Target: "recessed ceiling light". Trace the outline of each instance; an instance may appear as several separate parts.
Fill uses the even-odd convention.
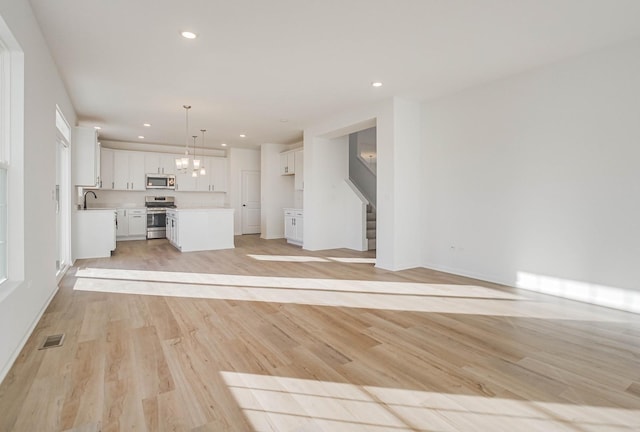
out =
[[[380,87],[382,86],[382,82],[373,82],[370,84],[374,87]]]
[[[245,134],[241,134],[239,135],[241,138],[245,138],[247,136]]]
[[[97,130],[101,130],[101,127],[99,126],[94,126],[94,129]]]
[[[149,123],[144,123],[143,126],[146,127],[151,127],[151,124]]]
[[[198,36],[194,33],[189,31],[184,31],[180,34],[185,38],[190,39],[194,39]]]
[[[222,143],[221,146],[225,147],[228,145],[226,143]]]
[[[144,139],[145,137],[141,135],[139,135],[138,138],[140,139]]]

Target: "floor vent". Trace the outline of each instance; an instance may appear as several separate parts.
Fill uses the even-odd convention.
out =
[[[58,335],[53,335],[47,336],[42,345],[40,346],[39,350],[50,348],[59,347],[63,345],[63,343],[65,335],[63,334],[56,334]]]

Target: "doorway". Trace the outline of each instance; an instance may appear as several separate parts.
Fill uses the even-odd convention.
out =
[[[64,117],[58,107],[56,107],[56,125],[57,129],[56,142],[56,175],[54,195],[55,200],[56,226],[55,224],[56,246],[56,278],[61,278],[68,267],[71,264],[70,255],[70,155],[69,143],[70,143],[70,128]]]
[[[260,171],[241,171],[241,201],[242,199],[241,216],[242,234],[255,234],[260,233],[261,229],[260,189]]]

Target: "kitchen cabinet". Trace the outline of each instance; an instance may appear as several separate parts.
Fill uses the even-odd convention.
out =
[[[295,174],[295,155],[293,151],[289,151],[284,153],[281,153],[280,158],[280,175],[291,175]]]
[[[98,187],[100,183],[100,145],[97,139],[97,132],[94,128],[80,127],[75,127],[73,137],[75,156],[74,160],[75,176],[75,185],[87,187]]]
[[[114,168],[114,150],[106,148],[101,148],[100,167],[101,165],[100,171],[101,175],[99,188],[106,190],[114,190],[114,180],[113,176]]]
[[[73,224],[74,230],[73,259],[79,259],[109,257],[111,253],[116,247],[116,212],[112,209],[92,209],[90,210],[80,210],[74,212],[75,223]]]
[[[182,252],[225,249],[234,248],[234,209],[222,208],[214,208],[210,209],[183,209],[167,210],[167,238],[172,245]]]
[[[146,239],[146,209],[117,209],[117,225],[116,234],[118,240],[131,240]]]
[[[145,190],[145,170],[144,153],[138,152],[114,150],[114,167],[113,171],[114,183],[114,190],[134,190],[141,191]]]
[[[128,218],[129,238],[146,238],[146,210],[142,209],[133,209],[128,211]]]
[[[180,249],[180,243],[178,238],[177,221],[178,223],[176,216],[177,214],[175,210],[167,210],[166,215],[166,237],[173,246]]]
[[[303,161],[303,150],[299,150],[294,153],[295,164],[294,185],[294,190],[304,190],[304,183],[303,170],[304,166]]]
[[[285,236],[287,242],[301,246],[303,242],[303,211],[299,209],[284,209],[284,214]]]
[[[116,236],[118,240],[128,236],[129,231],[128,224],[127,209],[116,209]]]
[[[207,174],[204,176],[197,176],[197,191],[212,192],[227,192],[227,179],[228,175],[227,164],[227,159],[219,157],[203,157],[201,160],[205,167]]]
[[[176,191],[197,191],[197,177],[192,177],[192,169],[190,168],[185,171],[187,172],[181,171],[177,172],[176,177]]]
[[[164,153],[145,153],[145,174],[176,174],[175,160],[179,155],[168,154]]]

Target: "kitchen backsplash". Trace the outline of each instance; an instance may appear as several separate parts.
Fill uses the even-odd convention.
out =
[[[191,192],[167,191],[128,191],[94,190],[97,196],[95,200],[91,194],[87,198],[87,207],[144,207],[144,202],[145,196],[174,196],[177,207],[224,207],[229,205],[226,193]],[[82,204],[82,189],[79,187],[77,204]]]

